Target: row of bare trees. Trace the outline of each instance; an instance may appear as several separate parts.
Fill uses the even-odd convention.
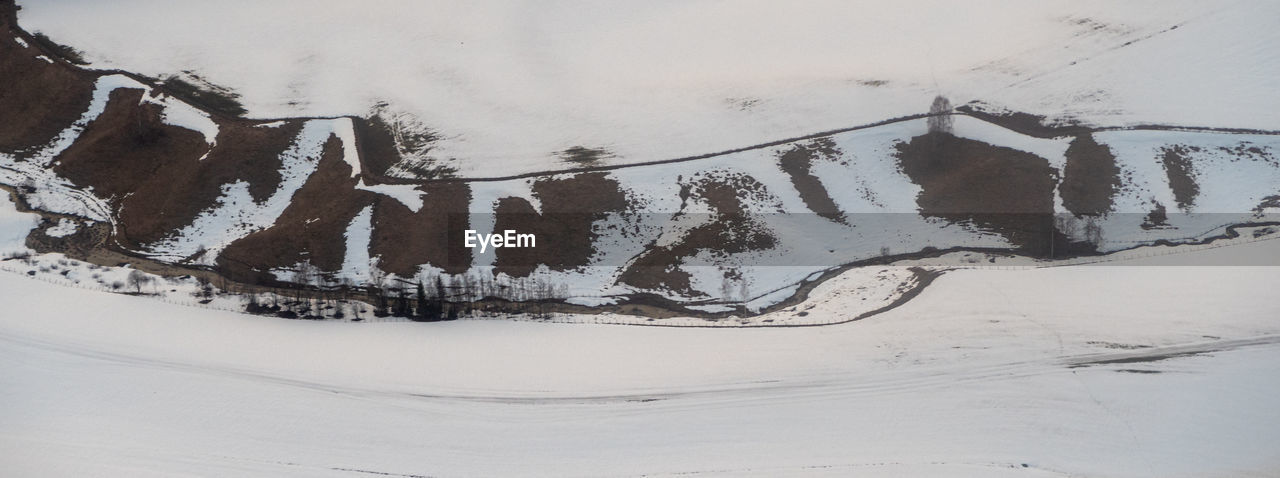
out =
[[[308,318],[340,317],[342,308],[339,304],[352,300],[368,302],[374,310],[368,312],[377,317],[402,317],[422,321],[452,320],[461,316],[488,313],[511,313],[545,315],[551,303],[568,296],[568,287],[541,276],[517,277],[476,273],[446,275],[436,274],[422,274],[410,279],[390,276],[371,264],[368,282],[357,284],[347,277],[339,278],[321,271],[309,261],[304,260],[282,275],[294,286],[260,299],[252,296],[247,308],[249,312]]]

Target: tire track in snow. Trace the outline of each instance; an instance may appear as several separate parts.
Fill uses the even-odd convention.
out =
[[[969,365],[963,364],[912,370],[886,370],[869,373],[800,374],[780,379],[680,387],[624,390],[617,393],[587,394],[565,394],[541,391],[453,390],[426,391],[396,390],[340,385],[231,366],[158,359],[103,350],[89,344],[56,342],[0,331],[0,342],[57,353],[132,366],[262,382],[365,399],[395,399],[413,401],[487,403],[513,405],[563,405],[578,409],[583,405],[634,404],[636,412],[669,411],[675,409],[719,408],[762,401],[811,401],[837,396],[855,398],[914,392],[998,380],[1054,374],[1068,374],[1081,367],[1158,361],[1206,353],[1280,344],[1280,334],[1157,347],[1113,353],[1091,353],[1048,357],[1026,361]]]

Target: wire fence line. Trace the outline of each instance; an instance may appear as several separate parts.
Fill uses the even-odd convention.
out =
[[[819,321],[817,317],[798,320],[761,319],[766,316],[714,318],[682,317],[657,318],[615,314],[576,314],[562,313],[496,314],[483,312],[463,317],[462,320],[512,320],[545,323],[685,327],[775,327],[829,325],[849,321],[844,317],[832,317]],[[1221,239],[1202,244],[1183,244],[1122,251],[1100,256],[1088,256],[1026,264],[964,264],[924,266],[938,270],[973,269],[994,270],[1027,270],[1108,263],[1181,254],[1280,239],[1280,235],[1272,234],[1259,236],[1245,235],[1229,239]],[[134,293],[98,282],[72,280],[61,275],[41,271],[42,266],[29,264],[21,258],[0,259],[0,270],[28,278],[60,286],[93,291],[139,296],[169,304],[202,309],[244,313],[248,295],[234,294],[236,304],[230,304],[226,295],[207,302],[194,297],[180,299],[166,292]],[[413,322],[411,318],[391,316],[379,317],[372,313],[373,306],[363,302],[343,300],[347,309],[353,311],[366,311],[367,315],[357,314],[339,319],[324,319],[353,322],[394,323]],[[618,297],[613,295],[574,294],[573,298],[609,299]],[[321,299],[308,299],[315,303]]]

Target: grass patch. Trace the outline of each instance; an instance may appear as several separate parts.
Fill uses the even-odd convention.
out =
[[[161,82],[168,93],[183,100],[223,114],[235,117],[243,116],[247,111],[239,101],[240,95],[227,88],[215,85],[206,81],[186,70],[185,74],[191,77],[195,81],[189,81],[176,75],[171,75],[162,79]]]
[[[588,148],[581,146],[575,146],[557,153],[564,161],[585,167],[591,167],[600,165],[602,159],[612,157],[612,153],[605,149],[601,148]]]
[[[57,56],[77,65],[86,65],[90,64],[83,58],[83,52],[72,47],[55,42],[46,35],[40,32],[36,32],[32,34],[33,39],[46,50],[51,51]]]

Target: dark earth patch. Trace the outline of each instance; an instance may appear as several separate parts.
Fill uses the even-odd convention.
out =
[[[1202,151],[1198,146],[1175,145],[1161,148],[1161,161],[1167,174],[1170,186],[1173,191],[1175,200],[1179,208],[1188,213],[1199,192],[1199,187],[1195,180],[1195,174],[1190,156],[1193,153]]]
[[[399,162],[401,158],[393,137],[388,126],[376,115],[370,118],[355,120],[353,123],[357,141],[357,146],[362,159],[362,167],[370,174],[378,176],[386,175],[387,170]]]
[[[109,198],[120,220],[117,241],[123,246],[134,248],[162,239],[175,230],[191,223],[202,210],[212,206],[221,194],[223,185],[239,180],[245,181],[254,201],[265,200],[280,185],[279,156],[294,140],[302,124],[296,121],[273,128],[256,127],[241,121],[220,121],[216,147],[210,150],[201,133],[162,123],[162,106],[151,103],[138,104],[144,93],[138,89],[118,89],[112,92],[103,113],[87,127],[68,149],[56,158],[55,171],[80,186],[92,186],[97,194]]]
[[[1057,181],[1056,172],[1045,159],[1026,152],[942,133],[935,132],[912,138],[910,142],[897,144],[899,164],[905,174],[923,189],[916,200],[922,215],[942,218],[954,223],[971,223],[981,229],[999,233],[1026,253],[1037,256],[1047,256],[1058,246],[1068,246],[1067,239],[1054,228],[1053,192]]]
[[[370,256],[379,258],[379,269],[403,277],[414,277],[420,265],[430,264],[443,268],[446,273],[463,273],[471,266],[472,250],[463,246],[462,232],[469,227],[468,209],[471,199],[471,189],[465,182],[428,183],[418,188],[422,193],[423,207],[416,213],[393,198],[381,195],[374,201],[373,228],[370,245]]]
[[[1165,206],[1152,199],[1152,209],[1144,219],[1144,221],[1140,226],[1142,229],[1147,230],[1170,227],[1167,222],[1168,218]]]
[[[1041,138],[1049,138],[1065,136],[1077,136],[1090,133],[1090,128],[1080,125],[1047,125],[1043,116],[1023,112],[1001,111],[992,111],[989,106],[981,102],[973,102],[956,107],[955,111],[961,112],[970,116],[1023,134]]]
[[[1106,145],[1098,144],[1090,134],[1077,136],[1070,144],[1065,153],[1066,161],[1063,172],[1063,181],[1058,188],[1065,208],[1077,216],[1105,214],[1111,210],[1115,193],[1119,190],[1121,183],[1120,170],[1116,163],[1114,155]]]
[[[626,195],[617,181],[609,177],[607,173],[584,173],[565,178],[551,178],[535,181],[531,191],[541,204],[541,213],[536,212],[529,202],[521,198],[502,198],[495,210],[495,233],[510,229],[523,233],[534,233],[538,239],[537,248],[500,248],[495,250],[497,271],[516,277],[527,277],[538,264],[546,264],[551,270],[564,271],[588,265],[596,251],[594,244],[599,234],[593,230],[593,223],[609,213],[626,211],[629,206]]]
[[[351,177],[351,167],[343,160],[341,142],[332,134],[325,144],[316,170],[295,193],[289,205],[271,227],[248,235],[230,244],[217,259],[218,269],[234,280],[262,284],[273,282],[273,277],[266,273],[272,268],[290,268],[305,260],[322,272],[334,272],[340,270],[345,257],[346,243],[345,233],[352,219],[364,208],[375,202],[375,193],[354,188],[359,179]]]
[[[765,195],[764,185],[744,173],[725,177],[703,177],[685,185],[681,194],[687,198],[701,198],[715,211],[713,221],[691,228],[676,244],[660,247],[648,247],[619,277],[618,282],[649,290],[665,290],[691,297],[704,295],[693,290],[690,283],[691,275],[679,267],[689,258],[703,251],[709,251],[713,257],[726,258],[731,254],[770,249],[776,245],[776,238],[763,223],[751,216],[744,203],[742,195]]]
[[[361,155],[364,171],[373,180],[385,180],[391,170],[398,165],[396,173],[399,178],[407,173],[411,179],[424,180],[454,177],[457,172],[456,168],[433,159],[429,154],[440,138],[439,134],[410,115],[391,111],[387,102],[377,103],[366,118],[353,118],[357,147]]]
[[[609,158],[614,156],[609,150],[602,148],[589,148],[581,146],[575,146],[562,151],[556,154],[564,161],[577,165],[587,167],[598,166],[603,159]]]
[[[50,142],[63,130],[72,124],[88,107],[94,87],[95,75],[57,63],[50,63],[37,58],[41,53],[31,41],[25,49],[13,38],[19,34],[12,20],[12,5],[0,1],[0,20],[5,28],[0,29],[0,60],[0,97],[0,152],[15,153],[22,157],[23,150],[42,146]]]
[[[830,138],[820,138],[805,143],[797,144],[778,155],[779,166],[789,177],[806,206],[820,216],[848,226],[848,221],[844,214],[838,207],[818,177],[811,174],[811,166],[815,159],[835,160],[842,153]]]
[[[83,52],[69,46],[58,43],[53,40],[43,33],[38,31],[31,34],[31,39],[48,51],[52,52],[57,56],[70,62],[77,65],[86,65],[90,64],[83,58]]]
[[[119,206],[121,219],[127,226],[127,237],[131,243],[145,244],[162,239],[170,232],[191,224],[203,209],[213,206],[222,193],[222,186],[238,181],[246,182],[253,201],[264,201],[280,186],[280,154],[288,148],[301,128],[301,122],[293,122],[276,128],[261,128],[235,123],[221,123],[216,141],[217,145],[204,160],[185,155],[176,154],[157,168],[156,172],[147,181],[136,186],[134,193],[121,201]]]
[[[160,83],[168,93],[190,104],[201,106],[203,110],[216,112],[231,117],[239,117],[248,112],[239,101],[239,95],[230,89],[211,83],[189,70],[183,72],[187,79],[173,74],[164,78]]]

